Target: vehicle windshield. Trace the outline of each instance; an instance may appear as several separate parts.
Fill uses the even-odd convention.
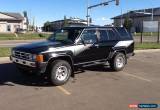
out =
[[[55,33],[50,36],[48,40],[52,41],[56,41],[64,43],[74,43],[74,42],[78,35],[80,35],[80,34],[82,30],[77,29],[79,30],[70,30],[72,29],[68,30],[67,29],[65,30],[64,28],[63,30],[59,30],[55,32]]]

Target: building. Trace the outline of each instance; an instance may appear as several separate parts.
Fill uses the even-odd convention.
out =
[[[44,32],[45,31],[50,31],[50,32],[54,31],[58,29],[60,29],[66,26],[86,26],[87,25],[87,21],[82,19],[76,18],[72,18],[64,20],[59,20],[47,23],[49,24],[43,27]],[[65,23],[66,21],[66,25]]]
[[[121,15],[116,16],[112,18],[114,20],[114,24],[115,26],[119,26],[123,25],[126,18],[128,17],[132,22],[132,33],[133,31],[136,32],[140,32],[142,29],[142,22],[145,21],[152,21],[150,20],[156,21],[160,21],[160,7],[158,8],[151,8],[147,9],[137,10],[130,11]],[[153,12],[153,17],[152,15]]]
[[[0,32],[5,32],[3,33],[7,32],[11,32],[14,33],[15,32],[19,29],[21,29],[26,30],[27,28],[27,19],[24,17],[19,13],[10,13],[6,12],[8,13],[4,12],[0,12]]]

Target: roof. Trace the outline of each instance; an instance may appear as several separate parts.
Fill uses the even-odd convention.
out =
[[[16,20],[23,20],[24,18],[20,13],[16,13],[8,12],[0,12],[1,13],[8,16],[16,18],[14,19]]]
[[[62,29],[78,29],[91,28],[120,28],[122,27],[117,27],[113,26],[115,27],[111,26],[68,26],[70,27],[65,27]]]
[[[116,16],[111,19],[118,19],[125,18],[129,16],[130,18],[141,17],[146,17],[151,16],[151,14],[137,13],[135,12],[143,12],[148,13],[152,13],[152,8],[147,8],[149,9],[134,10],[128,12],[121,15]],[[156,16],[160,16],[160,7],[156,8],[153,8],[153,15]]]
[[[65,19],[68,21],[78,21],[83,22],[87,22],[87,21],[83,19],[77,19],[79,18],[75,19]],[[50,23],[60,22],[64,22],[64,19],[60,20],[53,21]]]

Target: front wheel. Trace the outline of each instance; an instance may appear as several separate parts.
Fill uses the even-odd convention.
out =
[[[51,66],[50,77],[52,84],[57,86],[65,84],[69,79],[71,75],[71,71],[72,71],[70,64],[66,61],[62,60],[57,60],[53,62]]]
[[[122,53],[117,53],[113,58],[110,63],[111,68],[115,71],[120,71],[124,69],[126,63],[126,59],[127,60],[125,55]]]

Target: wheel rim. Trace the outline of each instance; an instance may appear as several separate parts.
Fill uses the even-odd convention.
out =
[[[66,66],[59,66],[56,71],[56,79],[60,81],[63,81],[67,78],[68,74],[68,70]]]
[[[116,60],[116,67],[119,68],[123,68],[124,64],[124,58],[121,56],[119,56]]]

